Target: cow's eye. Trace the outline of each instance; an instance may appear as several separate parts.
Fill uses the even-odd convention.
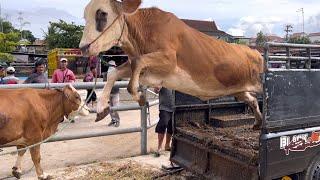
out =
[[[99,10],[96,11],[96,17],[95,15],[96,25],[96,30],[100,32],[102,32],[105,28],[105,27],[107,24],[107,19],[108,13],[105,12],[99,9]]]

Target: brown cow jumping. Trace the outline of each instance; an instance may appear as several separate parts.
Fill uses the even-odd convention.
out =
[[[85,10],[85,15],[86,24],[83,36],[80,45],[83,51],[91,55],[96,55],[102,51],[106,51],[116,44],[120,44],[121,48],[128,54],[130,61],[117,68],[112,75],[108,77],[107,83],[103,91],[102,97],[99,98],[97,110],[98,113],[97,120],[100,120],[108,114],[109,110],[108,99],[113,85],[116,80],[125,77],[131,77],[128,90],[139,104],[143,105],[145,100],[139,91],[139,85],[156,86],[161,86],[198,97],[203,100],[206,100],[228,95],[233,95],[239,100],[247,102],[253,110],[256,118],[254,128],[259,129],[261,125],[262,119],[257,100],[254,94],[262,92],[262,85],[260,79],[260,73],[262,73],[264,68],[263,59],[259,52],[242,45],[229,44],[225,42],[206,35],[188,26],[173,14],[156,8],[138,9],[142,0],[124,0],[120,1],[112,0],[91,0]]]
[[[19,149],[38,143],[47,138],[56,132],[59,123],[63,120],[64,116],[68,116],[73,112],[77,111],[83,103],[77,91],[71,86],[71,85],[67,85],[63,90],[23,89],[15,90],[0,90],[0,147],[7,146],[15,146]],[[40,145],[29,149],[39,179],[48,179],[51,177],[44,174],[40,164]],[[12,173],[16,178],[20,178],[22,174],[21,166],[22,158],[26,151],[26,150],[18,152],[18,157]],[[89,111],[85,108],[80,110],[80,115],[88,115]]]

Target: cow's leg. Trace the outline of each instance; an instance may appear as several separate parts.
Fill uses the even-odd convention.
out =
[[[130,61],[128,61],[115,69],[114,71],[108,74],[107,78],[107,82],[105,86],[104,87],[102,94],[100,98],[98,98],[97,109],[97,115],[96,122],[101,120],[107,116],[109,114],[110,110],[109,105],[110,93],[115,82],[116,81],[119,79],[126,77],[130,77],[131,73],[131,66],[129,62]]]
[[[144,55],[136,59],[133,59],[131,64],[132,74],[128,87],[128,92],[133,96],[134,100],[138,101],[140,106],[144,105],[145,101],[145,97],[143,97],[141,92],[139,92],[139,80],[141,72],[146,68],[149,70],[157,72],[164,74],[169,74],[174,71],[175,68],[177,63],[176,56],[176,52],[171,50],[166,51],[158,52],[157,52]]]
[[[36,174],[37,172],[38,179],[43,180],[53,179],[52,178],[52,177],[47,175],[43,173],[43,171],[41,167],[40,160],[41,160],[40,149],[40,145],[36,146],[32,148],[30,148],[30,152],[32,160],[36,169]]]
[[[22,160],[24,155],[26,151],[27,150],[21,150],[23,151],[19,151],[18,154],[17,159],[15,165],[12,169],[12,172],[13,176],[17,178],[18,179],[20,179],[22,175]],[[24,148],[21,146],[17,146],[17,148],[18,150]]]
[[[239,93],[234,96],[240,101],[243,101],[247,103],[253,111],[254,113],[255,118],[255,122],[253,128],[255,130],[257,130],[261,128],[262,122],[262,115],[260,111],[258,103],[257,98],[252,95],[248,92],[242,92],[244,93]]]

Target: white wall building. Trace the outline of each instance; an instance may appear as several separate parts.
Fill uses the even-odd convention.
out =
[[[315,42],[320,43],[320,32],[316,33],[311,33],[310,32],[309,37],[312,43],[317,43]]]

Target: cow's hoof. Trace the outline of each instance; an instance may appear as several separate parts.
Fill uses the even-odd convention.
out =
[[[98,122],[104,119],[110,112],[110,107],[105,108],[102,112],[98,113],[97,112],[97,116],[95,122]]]
[[[15,167],[14,167],[12,168],[13,172],[12,170],[12,175],[18,179],[20,179],[22,175],[22,172],[17,169],[19,168]]]
[[[44,175],[39,176],[38,179],[41,180],[50,180],[54,179],[53,176],[47,175],[44,174]]]
[[[127,89],[128,93],[132,95],[133,93],[133,89],[131,83],[130,85],[130,81],[127,87]]]
[[[140,106],[145,106],[146,104],[146,97],[144,95],[140,95],[139,101],[138,102]]]

